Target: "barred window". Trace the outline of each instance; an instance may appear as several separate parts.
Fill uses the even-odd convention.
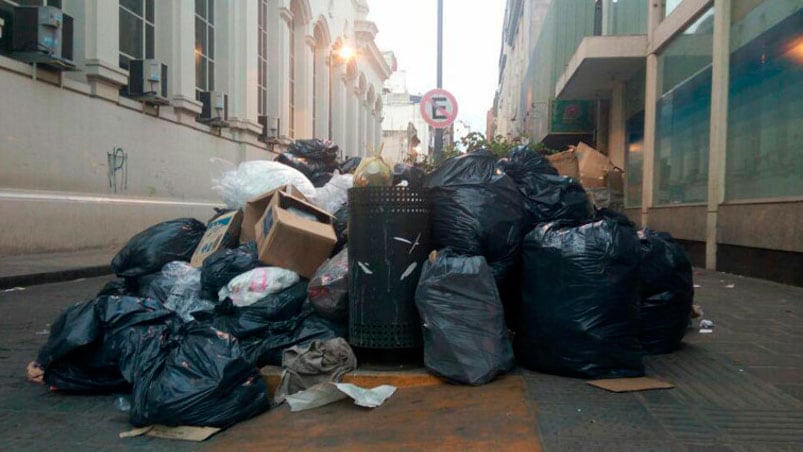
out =
[[[200,93],[206,91],[214,90],[215,39],[214,10],[214,0],[195,0],[195,60],[196,82],[196,99],[200,101]]]
[[[154,0],[119,0],[119,64],[121,68],[128,70],[131,60],[154,58],[155,32],[155,21]]]

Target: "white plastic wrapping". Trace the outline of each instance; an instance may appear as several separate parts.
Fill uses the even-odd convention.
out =
[[[201,289],[201,269],[196,268],[185,262],[176,261],[165,264],[162,270],[162,276],[172,283],[167,299],[164,303],[165,307],[175,312],[185,320],[190,321],[195,320],[190,313],[198,311],[211,309],[215,307],[211,301],[202,299],[200,295]]]
[[[306,197],[313,197],[317,194],[315,187],[302,173],[295,169],[278,162],[259,160],[242,162],[236,169],[230,162],[219,159],[212,159],[211,162],[221,170],[221,176],[213,179],[213,188],[222,198],[229,208],[242,208],[249,200],[287,184],[292,184]]]
[[[315,205],[331,214],[333,214],[347,202],[348,196],[348,190],[353,187],[354,181],[354,176],[348,173],[341,175],[336,172],[329,182],[323,187],[317,188],[314,196],[310,199]]]
[[[227,285],[220,289],[219,296],[220,302],[229,297],[234,305],[242,307],[251,305],[271,294],[277,293],[295,284],[300,281],[300,276],[295,272],[277,267],[258,267],[258,268],[242,274],[232,279]]]

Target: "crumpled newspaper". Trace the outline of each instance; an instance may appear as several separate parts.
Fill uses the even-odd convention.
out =
[[[348,383],[335,383],[328,382],[318,384],[306,390],[287,396],[285,400],[290,407],[291,413],[321,407],[349,397],[353,399],[355,404],[362,407],[373,408],[380,406],[396,391],[397,387],[389,385],[382,385],[371,389],[367,389]]]

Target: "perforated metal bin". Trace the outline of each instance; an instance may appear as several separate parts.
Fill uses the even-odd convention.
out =
[[[349,189],[349,232],[350,310],[349,319],[350,341],[353,346],[374,349],[395,349],[416,348],[422,345],[421,326],[414,300],[415,292],[423,263],[430,249],[429,203],[423,193],[404,187],[365,187]]]

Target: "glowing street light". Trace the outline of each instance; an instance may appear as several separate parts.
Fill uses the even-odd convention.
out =
[[[342,45],[337,51],[338,57],[344,61],[348,61],[352,59],[356,54],[355,49],[347,45]]]

